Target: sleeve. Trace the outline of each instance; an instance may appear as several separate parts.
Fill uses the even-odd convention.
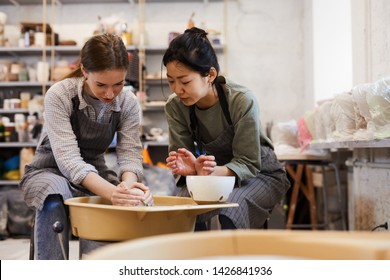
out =
[[[195,154],[195,147],[192,136],[191,127],[190,129],[189,110],[185,106],[181,104],[176,100],[175,95],[171,95],[167,102],[165,106],[165,115],[168,123],[169,129],[169,146],[168,151],[177,151],[178,148],[185,148]],[[185,176],[177,175],[175,177],[176,184],[178,187],[182,187],[186,185]]]
[[[139,182],[142,182],[143,176],[143,168],[142,164],[143,160],[142,155],[142,145],[140,137],[140,113],[141,115],[140,107],[136,99],[132,97],[132,93],[127,92],[121,109],[121,117],[117,131],[117,144],[116,149],[118,161],[120,179],[124,172],[130,171],[136,174]]]
[[[44,102],[45,110],[45,124],[52,151],[59,169],[64,176],[71,182],[75,184],[80,184],[81,182],[89,172],[97,172],[96,168],[92,165],[86,163],[81,156],[80,150],[78,146],[77,140],[72,128],[70,118],[73,109],[70,95],[66,91],[70,90],[60,85],[62,84],[57,84],[49,89],[45,96]]]
[[[240,181],[257,176],[257,174],[261,169],[260,125],[259,116],[259,111],[257,103],[252,94],[247,92],[235,95],[229,103],[230,112],[231,114],[235,133],[232,145],[233,157],[231,161],[225,165],[235,173]]]

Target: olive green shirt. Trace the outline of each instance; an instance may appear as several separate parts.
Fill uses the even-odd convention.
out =
[[[227,79],[226,78],[225,90],[230,113],[234,128],[235,135],[232,144],[232,151],[233,157],[230,162],[225,165],[235,173],[240,181],[246,179],[255,177],[261,170],[261,155],[260,144],[267,144],[273,147],[271,142],[262,131],[259,115],[259,106],[253,94],[250,90]],[[169,151],[175,151],[179,148],[186,148],[194,153],[195,148],[190,125],[190,108],[182,104],[176,94],[172,94],[168,99],[165,108],[165,112],[169,126]],[[201,138],[204,143],[210,142],[216,139],[229,125],[223,113],[220,103],[219,102],[210,108],[204,110],[197,108],[195,110]]]

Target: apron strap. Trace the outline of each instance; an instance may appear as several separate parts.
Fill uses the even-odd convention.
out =
[[[221,86],[227,82],[223,76],[218,76],[215,81],[215,83],[221,107],[225,117],[229,125],[232,125],[232,122],[227,101],[225,92],[223,87]],[[195,105],[190,106],[190,126],[192,131],[193,139],[196,144],[198,148],[198,155],[203,154],[204,154],[203,147],[199,132],[197,118],[196,119],[195,109]]]
[[[222,84],[226,84],[226,81],[224,77],[222,76],[218,76],[215,83],[219,99],[220,103],[222,109],[226,119],[230,126],[231,124],[232,126],[232,122],[229,110],[229,108],[226,97],[226,94],[222,85]]]
[[[204,154],[202,142],[201,143],[200,136],[198,127],[198,123],[195,112],[195,105],[192,105],[190,108],[190,124],[192,132],[193,140],[197,146],[197,150],[196,152],[197,156]]]
[[[81,139],[80,138],[80,125],[77,118],[77,111],[79,110],[79,106],[80,102],[78,97],[76,94],[76,96],[72,98],[72,102],[73,110],[70,118],[71,120],[71,124],[77,140]],[[79,141],[77,141],[77,142],[79,146]]]

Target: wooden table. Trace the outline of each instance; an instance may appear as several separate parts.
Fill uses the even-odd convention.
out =
[[[332,162],[330,157],[301,154],[287,154],[285,155],[278,155],[278,159],[285,164],[286,170],[293,180],[292,193],[290,200],[288,216],[286,227],[287,229],[298,228],[305,228],[309,227],[315,230],[321,227],[326,229],[328,226],[328,214],[326,196],[326,181],[323,185],[324,207],[324,223],[318,225],[317,215],[317,211],[311,166],[315,165],[323,167],[330,166],[335,169],[337,185],[338,187],[339,202],[341,206],[341,191],[340,180],[337,166]],[[294,224],[294,219],[298,197],[300,190],[309,203],[310,215],[310,224],[306,225],[302,225]],[[346,229],[345,215],[341,209],[343,229]]]

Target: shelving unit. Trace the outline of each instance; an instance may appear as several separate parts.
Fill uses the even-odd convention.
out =
[[[63,5],[70,4],[98,4],[107,3],[107,1],[111,3],[124,3],[137,4],[141,1],[137,0],[81,0],[57,0],[58,3]],[[42,4],[42,0],[0,0],[0,5],[40,5]],[[221,0],[146,0],[147,3],[164,3],[168,1],[171,3],[178,2],[200,2],[198,3],[204,2],[202,3],[214,2],[223,1]],[[47,4],[50,4],[51,0],[47,0]]]
[[[143,107],[144,132],[148,132],[151,127],[161,127],[166,133],[168,129],[164,114],[164,108],[165,102],[171,93],[165,76],[155,74],[161,72],[161,63],[162,57],[167,47],[167,44],[149,45],[140,44],[135,46],[127,46],[128,52],[134,52],[145,53],[142,62],[146,69],[144,73],[140,73],[139,77],[143,79],[143,88],[147,95],[147,101]],[[210,2],[222,2],[225,0],[175,0],[171,1],[163,0],[114,0],[110,1],[104,0],[59,0],[53,2],[49,0],[44,1],[40,0],[0,0],[0,6],[5,5],[13,5],[18,6],[31,5],[42,6],[43,16],[37,19],[38,22],[42,21],[51,25],[53,30],[56,31],[54,27],[55,22],[46,22],[45,17],[50,18],[49,14],[54,10],[50,8],[52,4],[59,6],[82,4],[87,5],[97,5],[106,3],[110,3],[128,4],[129,9],[138,9],[138,18],[140,25],[139,34],[142,34],[145,28],[144,23],[148,20],[143,13],[149,4],[156,3],[160,4],[185,3],[197,3],[200,5],[206,5]],[[28,47],[0,47],[0,59],[8,58],[14,60],[27,60],[34,64],[36,61],[45,60],[51,64],[51,69],[53,69],[55,63],[64,59],[68,60],[77,58],[80,52],[81,46],[49,46],[39,47],[32,46]],[[0,81],[0,91],[30,91],[34,94],[40,94],[44,95],[45,91],[55,82],[51,81],[44,84],[34,81],[20,82],[16,81],[8,82]],[[35,147],[37,143],[0,143],[0,151],[7,149],[16,150],[25,147]],[[144,144],[159,150],[162,154],[167,152],[167,148],[168,142],[148,141]],[[28,109],[16,109],[8,110],[0,109],[0,115],[12,115],[17,113],[28,114]],[[215,49],[219,55],[223,55],[226,47],[217,45]],[[160,155],[161,159],[165,159],[165,155]],[[0,186],[4,182],[0,180]]]
[[[0,59],[6,59],[20,61],[28,61],[30,65],[40,61],[49,62],[52,70],[56,62],[63,60],[77,60],[84,37],[82,39],[83,30],[73,29],[69,32],[68,26],[80,21],[78,16],[67,22],[68,15],[70,15],[70,4],[74,5],[86,26],[85,30],[89,29],[98,15],[105,16],[118,10],[126,13],[127,19],[138,20],[146,21],[150,19],[139,16],[137,9],[144,8],[150,4],[169,6],[175,3],[182,6],[201,7],[212,2],[222,2],[226,0],[89,0],[0,0],[0,9],[9,13],[14,30],[19,21],[24,21],[18,18],[26,14],[37,15],[33,22],[49,23],[54,32],[58,32],[61,38],[77,40],[78,46],[10,47],[0,47]],[[162,57],[167,47],[165,37],[142,46],[138,44],[139,39],[133,41],[136,45],[127,47],[129,52],[140,51],[144,53],[144,64],[147,71],[139,73],[144,81],[143,85],[148,95],[148,102],[143,105],[144,132],[153,127],[161,127],[166,133],[168,129],[164,114],[164,106],[170,92],[166,77],[162,75],[150,75],[155,72],[159,73]],[[24,82],[14,81],[0,81],[0,92],[19,91],[29,91],[34,94],[43,96],[48,88],[52,85],[53,81],[42,83],[28,81]],[[27,148],[29,153],[36,148],[37,142],[1,142],[0,147],[0,160],[25,153],[19,153]],[[148,140],[143,142],[148,148],[148,152],[154,164],[161,162],[165,163],[168,150],[168,140],[162,141],[152,141]],[[8,193],[18,188],[19,180],[5,180],[0,178],[0,194],[8,197]],[[28,109],[15,109],[3,110],[0,96],[0,115],[12,116],[16,114],[29,114]],[[223,54],[227,48],[218,45],[216,49],[219,54]],[[6,203],[15,205],[18,201],[12,196]],[[160,20],[169,19],[166,14],[158,12]],[[166,33],[166,38],[171,30],[160,32],[160,28],[157,32],[159,36]],[[11,45],[16,45],[16,34],[10,39]],[[114,141],[107,154],[114,152]],[[220,12],[224,9],[219,9],[223,5],[216,4]],[[95,5],[97,12],[89,8]],[[56,26],[56,19],[59,19],[60,24]],[[57,16],[52,15],[57,12],[62,13]],[[21,196],[19,203],[24,204]],[[155,34],[153,30],[146,30],[151,33]],[[196,5],[186,5],[189,3],[196,3]],[[58,7],[53,9],[52,3]],[[215,20],[214,9],[212,19]],[[224,58],[222,64],[227,65]],[[138,33],[134,32],[132,38]],[[176,29],[176,25],[171,28]],[[88,34],[92,34],[90,30]]]
[[[4,109],[3,107],[4,99],[19,98],[21,92],[29,92],[32,98],[35,95],[40,95],[53,83],[41,83],[37,81],[10,81],[4,80],[0,82],[0,116],[8,117],[13,123],[15,114],[22,114],[26,116],[30,114],[28,108],[20,108]],[[43,51],[42,47],[0,47],[0,59],[14,63],[22,62],[29,66],[35,65],[37,61],[41,60]],[[1,155],[0,160],[5,161],[14,156],[18,155],[23,148],[35,148],[37,144],[36,142],[0,142],[0,151]],[[18,184],[18,180],[4,180],[0,179],[0,186],[15,186]]]

